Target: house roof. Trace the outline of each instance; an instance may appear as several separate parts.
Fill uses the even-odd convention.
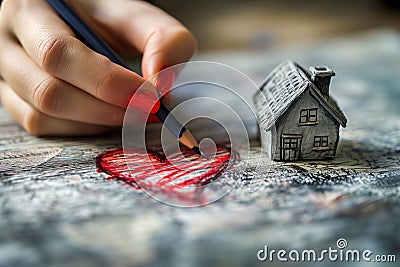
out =
[[[344,127],[346,127],[347,119],[334,100],[330,96],[328,99],[324,98],[317,87],[311,82],[309,73],[296,63],[292,61],[285,61],[275,68],[268,76],[254,97],[254,99],[259,115],[260,125],[267,130],[271,128],[275,123],[287,110],[294,101],[298,99],[303,92],[308,88],[310,88],[311,93],[324,108]]]

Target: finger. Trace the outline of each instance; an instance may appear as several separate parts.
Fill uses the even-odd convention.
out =
[[[172,88],[173,84],[175,80],[175,72],[173,68],[168,68],[161,71],[156,75],[152,76],[155,78],[154,84],[155,86],[162,96],[167,97],[169,94]]]
[[[116,128],[113,127],[103,126],[72,121],[54,118],[38,111],[20,98],[7,84],[0,80],[0,98],[2,101],[4,107],[12,118],[22,127],[31,134],[42,136],[50,136],[91,135],[103,133]]]
[[[127,106],[129,98],[144,80],[142,77],[118,65],[113,63],[105,57],[91,50],[74,36],[71,30],[55,13],[44,1],[24,1],[25,5],[18,10],[15,14],[7,19],[11,21],[12,29],[18,39],[31,58],[43,69],[47,72],[73,85],[106,102],[123,107]]]
[[[166,30],[163,29],[158,31],[149,38],[143,53],[142,66],[143,75],[147,78],[165,68],[181,63],[189,61],[195,52],[196,48],[196,43],[190,33],[185,29],[176,29],[176,31]]]
[[[83,91],[65,82],[47,74],[34,63],[20,46],[10,40],[3,39],[2,49],[0,52],[0,68],[3,76],[6,81],[22,99],[40,111],[53,117],[89,123],[107,125],[122,125],[125,109],[102,101]]]
[[[196,50],[196,41],[192,34],[179,22],[163,11],[143,1],[127,1],[119,0],[118,5],[113,1],[102,1],[99,9],[96,18],[115,32],[119,32],[143,54],[142,65],[143,76],[147,78],[163,69],[163,68],[187,61],[191,58]]]
[[[92,2],[88,1],[65,0],[68,4],[86,24],[98,34],[108,44],[114,49],[118,52],[128,55],[135,55],[139,52],[135,49],[134,50],[131,44],[130,44],[119,36],[119,32],[109,28],[106,24],[98,20],[93,17],[94,10],[98,10],[94,6]]]

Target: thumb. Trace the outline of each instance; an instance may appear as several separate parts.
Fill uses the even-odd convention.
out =
[[[181,27],[175,27],[171,29],[160,28],[151,35],[147,42],[143,52],[142,67],[143,77],[146,79],[165,68],[170,66],[188,61],[195,54],[197,47],[197,43],[193,35],[184,27],[180,26]]]
[[[178,21],[160,9],[144,1],[99,1],[97,8],[96,17],[100,24],[104,24],[113,32],[117,33],[121,40],[125,41],[143,54],[142,63],[142,71],[144,78],[148,79],[151,76],[166,67],[188,61],[196,51],[197,45],[196,41],[192,34]]]

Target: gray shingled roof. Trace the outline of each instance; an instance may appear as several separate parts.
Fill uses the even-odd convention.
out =
[[[330,97],[328,100],[324,98],[320,92],[310,80],[309,75],[301,66],[294,62],[290,61],[285,61],[275,68],[268,76],[262,85],[259,92],[253,97],[259,114],[260,125],[267,130],[271,128],[275,123],[286,111],[295,100],[310,86],[312,94],[337,121],[344,127],[346,127],[347,120],[343,113],[339,108],[336,102]]]

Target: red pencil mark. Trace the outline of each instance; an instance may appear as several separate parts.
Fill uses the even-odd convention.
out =
[[[181,151],[185,159],[179,158],[182,155],[171,155],[168,161],[162,152],[154,151],[148,151],[148,154],[132,151],[127,152],[121,149],[107,152],[98,156],[96,162],[99,170],[111,175],[109,179],[122,181],[136,189],[143,189],[155,192],[173,193],[175,197],[186,198],[190,198],[204,186],[216,180],[229,168],[235,165],[238,159],[238,154],[227,147],[222,146],[218,146],[214,159],[207,159],[200,157],[192,150],[184,148]]]

